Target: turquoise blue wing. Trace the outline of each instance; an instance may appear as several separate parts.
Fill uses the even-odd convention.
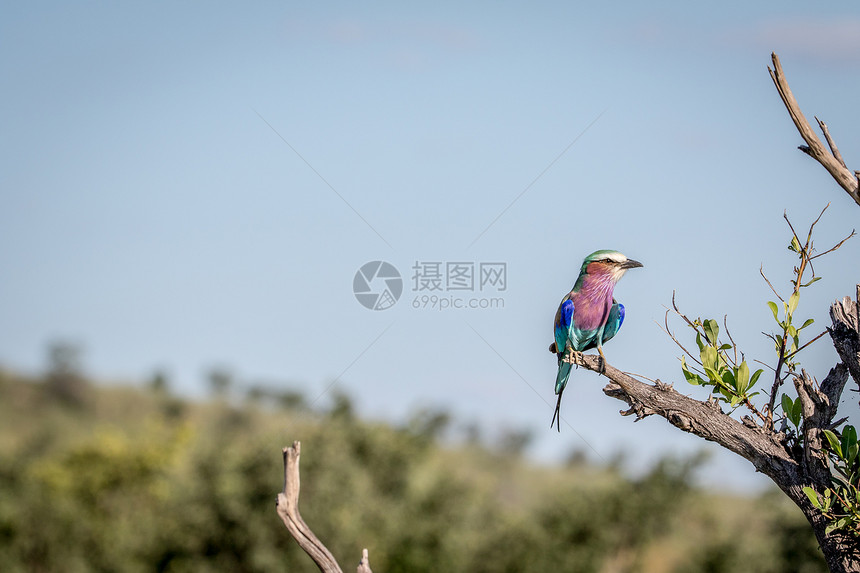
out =
[[[556,349],[559,354],[564,353],[566,346],[570,345],[570,340],[573,328],[573,322],[574,304],[569,295],[561,302],[556,314],[554,326],[554,335],[556,343]]]
[[[572,364],[562,361],[561,359],[567,347],[575,345],[575,340],[571,340],[574,335],[573,321],[574,304],[569,295],[561,302],[555,318],[554,333],[559,360],[557,377],[555,388],[555,393],[559,394],[565,387],[570,375]]]
[[[604,328],[602,339],[603,343],[605,343],[615,336],[623,323],[625,315],[625,309],[623,304],[615,302],[612,306],[610,310],[606,324]]]

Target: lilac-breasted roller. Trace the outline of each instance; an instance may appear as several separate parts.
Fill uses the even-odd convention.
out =
[[[560,432],[560,406],[562,394],[568,381],[572,367],[573,354],[596,348],[602,359],[601,366],[605,366],[605,358],[601,345],[614,337],[622,325],[625,314],[624,306],[616,301],[613,296],[614,287],[628,269],[644,266],[639,262],[628,258],[620,252],[609,250],[599,250],[586,257],[582,264],[579,275],[572,289],[562,300],[555,316],[554,327],[555,342],[550,346],[550,351],[555,352],[558,358],[558,371],[555,388],[558,399],[550,427],[558,420],[558,428]]]

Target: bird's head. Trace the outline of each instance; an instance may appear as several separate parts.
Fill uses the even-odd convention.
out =
[[[620,252],[611,250],[599,250],[585,257],[580,272],[580,277],[587,275],[607,275],[611,277],[613,281],[617,283],[627,270],[632,268],[643,267],[642,263],[628,258]]]

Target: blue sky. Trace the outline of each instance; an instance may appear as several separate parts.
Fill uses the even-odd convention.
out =
[[[590,372],[575,373],[563,407],[564,432],[550,432],[555,361],[547,351],[556,304],[572,284],[583,256],[599,248],[616,248],[646,265],[625,277],[615,293],[628,310],[624,329],[606,348],[609,361],[622,369],[669,381],[697,398],[706,396],[681,380],[675,348],[657,326],[673,294],[690,315],[728,317],[735,337],[750,357],[772,361],[762,330],[770,330],[769,290],[759,276],[760,265],[779,288],[787,289],[791,266],[783,210],[803,229],[832,200],[819,229],[819,245],[834,243],[858,226],[860,210],[818,165],[795,149],[801,142],[767,74],[771,50],[780,54],[788,79],[807,116],[826,120],[850,168],[860,166],[856,97],[860,83],[860,8],[852,3],[730,2],[707,6],[680,2],[579,6],[568,3],[315,4],[276,2],[237,7],[207,3],[42,3],[0,7],[0,67],[3,81],[0,146],[0,365],[33,373],[44,367],[46,343],[62,338],[82,345],[87,373],[107,380],[138,381],[163,368],[182,393],[203,394],[207,369],[225,365],[242,381],[297,386],[325,406],[330,385],[353,396],[365,416],[401,422],[421,408],[445,408],[490,430],[525,427],[535,432],[534,455],[551,461],[580,448],[596,459],[627,451],[635,467],[667,452],[714,451],[713,481],[736,484],[757,480],[750,465],[652,418],[636,424],[616,413],[624,405],[601,394],[604,381]],[[412,266],[417,262],[505,262],[504,309],[413,309]],[[815,266],[823,277],[802,301],[799,312],[825,326],[829,301],[855,291],[860,240]],[[403,274],[404,293],[394,308],[367,311],[353,297],[353,275],[366,261],[387,260]],[[821,379],[836,359],[826,341],[809,350],[804,363]]]

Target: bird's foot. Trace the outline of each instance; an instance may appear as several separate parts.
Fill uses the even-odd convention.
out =
[[[598,372],[598,374],[605,374],[606,368],[606,359],[601,347],[599,345],[597,348],[600,358]]]
[[[585,364],[582,353],[578,351],[568,348],[562,360],[569,363],[579,366],[584,366]]]

